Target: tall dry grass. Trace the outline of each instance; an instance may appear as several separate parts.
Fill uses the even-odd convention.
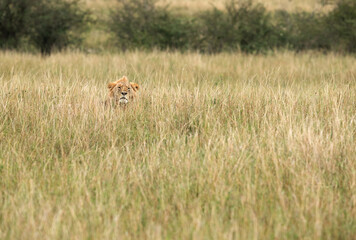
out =
[[[330,239],[355,239],[356,235],[356,78],[355,57],[333,55],[280,53],[270,56],[248,56],[240,54],[206,56],[192,53],[184,55],[177,53],[127,53],[119,55],[87,55],[76,53],[56,54],[48,58],[8,52],[0,54],[0,198],[0,239]],[[124,74],[141,85],[140,99],[128,109],[105,109],[102,103],[107,93],[106,84]]]

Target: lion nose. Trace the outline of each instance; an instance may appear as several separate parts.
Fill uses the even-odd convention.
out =
[[[127,95],[127,92],[122,92],[122,95]]]

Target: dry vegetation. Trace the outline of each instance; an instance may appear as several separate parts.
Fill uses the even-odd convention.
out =
[[[47,58],[10,52],[0,53],[0,239],[259,239],[356,239],[356,233],[356,100],[356,68],[354,56],[280,53],[272,56],[246,56],[242,54],[207,56],[197,54],[159,53],[128,53],[120,55],[87,55],[74,53],[58,54]],[[102,102],[106,95],[106,83],[124,74],[142,85],[140,99],[126,111],[119,109],[104,109]]]
[[[296,11],[301,10],[310,11],[319,10],[324,7],[325,7],[321,0],[267,0],[269,1],[261,0],[255,0],[256,3],[261,3],[269,10],[283,9],[289,11]],[[222,9],[227,1],[225,0],[212,0],[208,1],[204,0],[162,0],[158,3],[165,4],[169,4],[172,8],[176,8],[188,11],[200,11],[203,9],[207,9],[212,7],[210,6],[215,6]],[[327,2],[332,2],[331,0]]]
[[[266,0],[268,1],[260,0],[256,0],[253,2],[261,3],[269,10],[283,9],[289,11],[296,11],[300,10],[311,11],[320,10],[324,8],[328,8],[337,0]],[[213,5],[219,8],[223,8],[227,0],[159,0],[157,4],[165,5],[169,4],[172,9],[178,9],[182,11],[191,11],[195,12],[211,8]],[[84,0],[90,8],[96,9],[105,8],[116,5],[117,0]]]

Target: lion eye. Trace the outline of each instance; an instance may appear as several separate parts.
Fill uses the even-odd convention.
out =
[[[128,88],[129,91],[131,88]]]

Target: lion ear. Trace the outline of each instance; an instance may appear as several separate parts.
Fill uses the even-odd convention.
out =
[[[108,83],[108,87],[111,91],[116,85],[116,83],[114,82],[110,82],[112,83]]]
[[[136,83],[131,82],[131,84],[130,82],[131,86],[134,90],[134,91],[138,91],[139,89],[139,85]]]

